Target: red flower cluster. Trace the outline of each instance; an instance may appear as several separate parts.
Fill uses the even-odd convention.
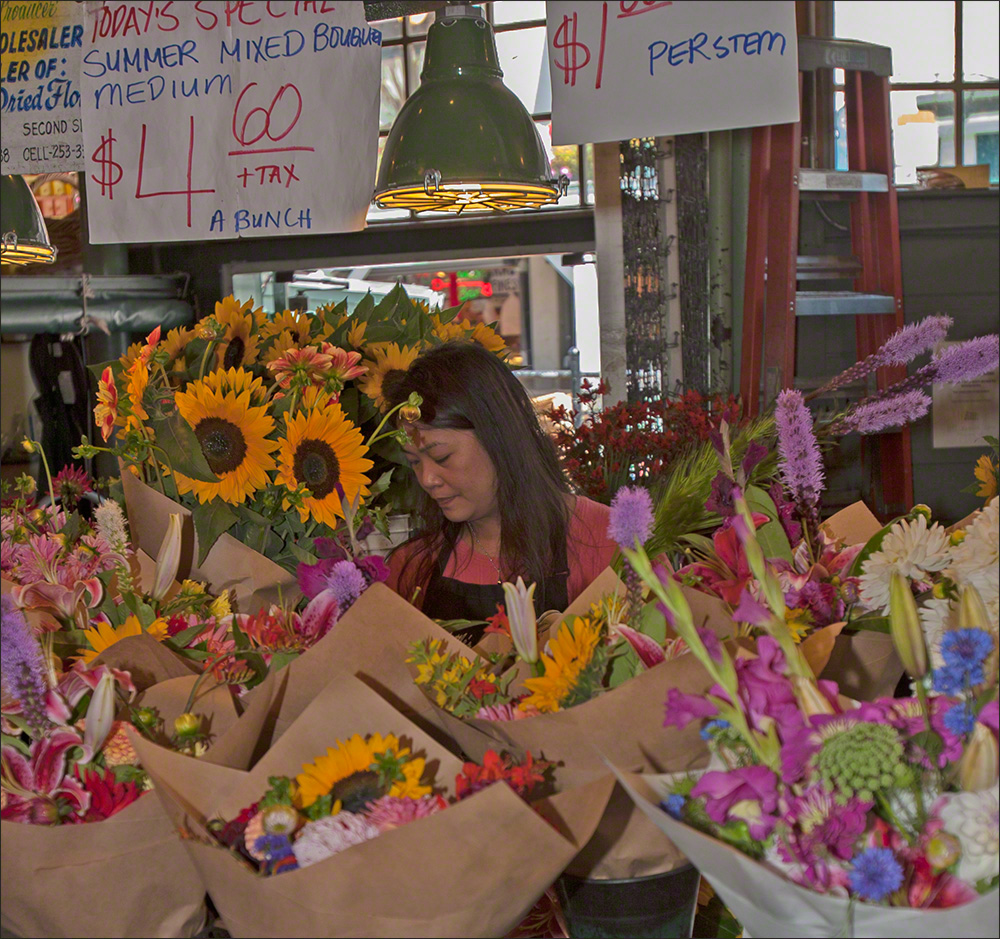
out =
[[[111,769],[90,768],[82,769],[79,763],[74,768],[75,775],[90,795],[90,804],[86,815],[72,821],[89,822],[106,820],[137,800],[145,791],[134,782],[119,782]]]
[[[456,776],[455,793],[459,800],[467,797],[496,782],[504,781],[522,798],[527,799],[536,785],[544,782],[546,771],[555,764],[549,761],[536,761],[528,751],[524,761],[517,762],[507,754],[502,755],[492,750],[487,750],[481,765],[473,762],[465,762],[462,773]]]
[[[560,407],[545,412],[553,426],[553,435],[565,468],[577,490],[587,497],[607,504],[622,485],[642,484],[663,474],[676,458],[709,437],[724,417],[732,423],[738,413],[738,401],[732,396],[707,398],[695,391],[688,391],[681,398],[619,403],[602,410],[596,408],[598,396],[607,393],[608,387],[602,382],[595,387],[584,379],[580,395],[580,413]],[[574,425],[578,414],[583,415],[580,427]]]

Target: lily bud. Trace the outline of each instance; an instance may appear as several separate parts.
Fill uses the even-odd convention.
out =
[[[106,740],[114,722],[115,710],[115,679],[110,669],[107,669],[99,680],[97,686],[94,690],[85,716],[84,747],[92,753],[96,753]]]
[[[182,519],[180,513],[170,513],[167,529],[157,555],[154,582],[149,595],[156,600],[160,600],[164,598],[176,578],[179,565],[181,549]]]
[[[201,719],[198,715],[188,712],[186,712],[177,717],[174,722],[174,730],[178,737],[192,737],[197,735],[201,729]]]
[[[927,672],[927,652],[917,607],[908,580],[898,573],[894,571],[891,575],[889,597],[889,620],[891,637],[906,671],[914,679],[923,678]]]
[[[987,789],[995,785],[1000,777],[1000,751],[997,740],[992,731],[982,723],[976,722],[959,764],[959,779],[962,790],[975,791]]]
[[[961,588],[959,598],[959,609],[958,614],[959,628],[977,628],[990,632],[992,627],[989,615],[979,591],[974,586],[968,585]]]
[[[935,871],[947,869],[961,857],[961,844],[957,838],[944,831],[939,831],[927,843],[925,854],[928,862]]]
[[[808,717],[816,715],[824,715],[837,713],[830,701],[820,690],[815,681],[799,676],[795,676],[794,681],[795,690],[800,702],[802,712]]]
[[[526,587],[522,578],[518,577],[516,584],[506,583],[502,584],[505,598],[506,610],[513,642],[518,655],[527,663],[533,664],[539,660],[536,616],[533,603],[533,596],[536,584]]]

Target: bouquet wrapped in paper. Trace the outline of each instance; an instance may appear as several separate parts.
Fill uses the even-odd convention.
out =
[[[455,310],[432,312],[410,300],[399,286],[376,305],[369,295],[349,313],[345,302],[310,313],[282,312],[270,317],[231,296],[217,304],[213,315],[162,336],[158,328],[115,362],[100,367],[95,420],[110,448],[84,442],[78,453],[88,456],[108,448],[124,461],[123,482],[130,517],[145,519],[136,534],[140,547],[153,555],[170,514],[180,512],[186,522],[184,575],[204,580],[215,593],[234,589],[239,612],[253,614],[287,594],[298,562],[315,563],[314,540],[332,535],[349,504],[387,535],[386,515],[402,498],[401,482],[392,475],[403,460],[394,429],[385,430],[389,414],[381,383],[387,374],[406,367],[425,347],[447,341],[479,342],[502,357],[507,352],[503,341],[489,325],[466,322]]]
[[[341,674],[320,692],[249,772],[203,764],[193,776],[174,753],[133,738],[142,759],[187,834],[185,843],[229,932],[235,936],[440,935],[501,935],[516,925],[592,833],[614,784],[609,776],[529,807],[502,779],[523,787],[539,774],[529,761],[516,767],[495,757],[485,768],[464,765],[359,680]],[[291,680],[290,670],[278,674],[281,683]]]
[[[983,511],[983,530],[966,536],[992,543],[993,564],[965,568],[965,581],[951,580],[938,591],[955,616],[928,647],[921,620],[927,609],[918,572],[897,566],[888,573],[888,619],[893,641],[914,687],[914,697],[885,697],[863,704],[839,696],[835,683],[815,680],[787,625],[781,581],[765,561],[745,498],[734,486],[735,527],[762,593],[759,600],[745,589],[738,609],[767,632],[758,641],[758,656],[733,659],[725,648],[700,636],[676,581],[655,571],[640,549],[628,555],[715,682],[706,694],[686,695],[673,689],[667,694],[667,727],[701,726],[715,763],[703,772],[666,776],[620,776],[641,809],[685,851],[752,935],[997,935],[1000,864],[998,836],[998,693],[996,629],[975,579],[982,577],[984,590],[996,589],[997,515]]]

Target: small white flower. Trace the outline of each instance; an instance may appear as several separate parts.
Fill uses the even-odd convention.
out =
[[[938,813],[944,824],[944,830],[958,838],[963,850],[956,872],[961,879],[972,885],[983,879],[991,879],[1000,873],[1000,797],[1000,789],[995,785],[990,789],[971,792],[949,793],[943,797],[944,804]]]
[[[374,838],[380,834],[380,830],[364,816],[346,812],[341,812],[336,815],[324,817],[306,824],[291,847],[299,867],[303,868],[328,858],[352,846]]]
[[[935,523],[928,528],[926,518],[920,514],[913,521],[903,520],[895,524],[885,536],[879,550],[873,553],[864,564],[860,585],[861,600],[869,610],[887,610],[889,599],[889,586],[892,573],[896,572],[910,580],[924,580],[926,574],[942,570],[949,562],[949,536],[939,524]]]
[[[965,539],[951,550],[951,564],[946,573],[956,583],[975,586],[988,606],[1000,596],[1000,504],[995,496],[967,528]]]

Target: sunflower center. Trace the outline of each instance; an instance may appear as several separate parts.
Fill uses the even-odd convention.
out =
[[[296,450],[294,461],[295,478],[310,489],[313,499],[321,500],[333,491],[340,477],[340,465],[334,450],[325,441],[308,438],[301,441]]]
[[[223,360],[223,367],[227,369],[239,367],[242,364],[245,352],[245,344],[243,339],[238,336],[234,336],[229,342]]]
[[[195,429],[195,434],[201,446],[204,455],[213,473],[218,476],[234,470],[240,466],[247,452],[246,442],[242,432],[238,426],[224,419],[216,417],[208,417],[200,421]]]
[[[349,776],[338,781],[331,789],[331,795],[334,802],[340,800],[344,811],[356,813],[362,812],[368,807],[370,803],[380,798],[384,793],[377,774],[371,770],[355,771]]]

